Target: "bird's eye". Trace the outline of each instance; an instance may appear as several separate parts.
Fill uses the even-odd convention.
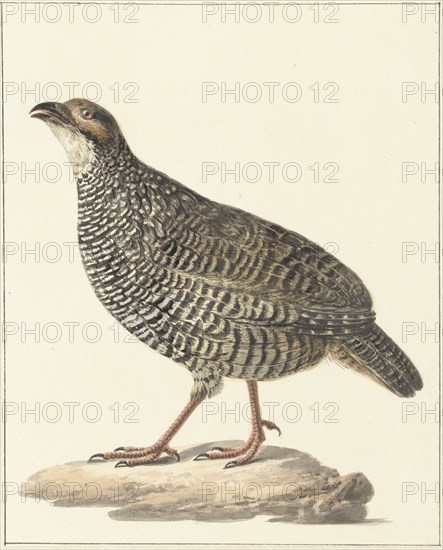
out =
[[[81,117],[84,119],[89,120],[93,118],[94,114],[90,109],[83,109],[81,112]]]

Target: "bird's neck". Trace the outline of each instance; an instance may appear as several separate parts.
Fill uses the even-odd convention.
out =
[[[139,162],[126,143],[123,139],[116,147],[106,150],[94,150],[87,163],[77,164],[74,171],[77,187],[79,202],[98,203],[102,198],[125,185],[126,175],[131,173],[137,166]]]

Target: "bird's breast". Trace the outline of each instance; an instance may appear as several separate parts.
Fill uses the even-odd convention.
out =
[[[123,304],[125,289],[136,283],[136,267],[140,262],[142,255],[140,231],[131,214],[130,210],[126,210],[116,203],[108,202],[104,204],[83,202],[83,204],[79,203],[78,234],[79,247],[82,261],[89,280],[95,292],[104,305],[112,311]]]

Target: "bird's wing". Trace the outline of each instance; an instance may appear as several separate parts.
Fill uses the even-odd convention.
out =
[[[159,274],[158,284],[168,286],[168,279],[175,282],[168,287],[176,292],[179,284],[181,308],[185,307],[190,317],[207,312],[241,323],[251,323],[257,326],[291,327],[301,334],[347,334],[360,332],[372,323],[374,318],[370,296],[359,277],[335,257],[304,237],[239,209],[211,201],[169,179],[150,203],[151,215],[146,218],[152,237],[149,252]]]
[[[131,283],[119,290],[124,316],[121,320],[126,328],[164,354],[185,363],[190,370],[204,370],[204,365],[212,364],[226,376],[263,379],[282,376],[317,363],[324,355],[329,337],[366,332],[373,323],[370,297],[361,280],[343,264],[316,244],[295,233],[238,209],[210,201],[162,175],[155,175],[159,183],[132,187],[131,193],[122,194],[121,208],[130,209],[132,216],[121,254],[128,248],[128,260],[118,264]],[[127,302],[131,302],[131,316],[125,315]]]

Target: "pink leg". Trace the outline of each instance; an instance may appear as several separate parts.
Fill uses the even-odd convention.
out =
[[[244,445],[238,448],[214,448],[210,451],[198,455],[194,460],[206,458],[210,459],[227,458],[232,458],[237,457],[236,460],[228,462],[224,468],[228,468],[244,464],[252,460],[259,448],[266,438],[264,433],[263,426],[270,430],[276,429],[281,435],[281,432],[274,422],[262,419],[260,409],[258,393],[258,386],[256,381],[250,379],[247,383],[250,398],[252,421],[252,427],[250,436]]]
[[[199,398],[191,398],[188,403],[168,429],[159,439],[156,443],[148,447],[120,447],[111,452],[101,453],[96,453],[90,457],[89,462],[93,462],[96,459],[102,459],[106,460],[115,459],[127,459],[118,461],[115,467],[121,467],[126,466],[130,467],[143,464],[154,462],[163,452],[171,456],[175,456],[179,460],[180,458],[176,450],[169,447],[169,443],[200,403],[206,398],[204,396]]]

